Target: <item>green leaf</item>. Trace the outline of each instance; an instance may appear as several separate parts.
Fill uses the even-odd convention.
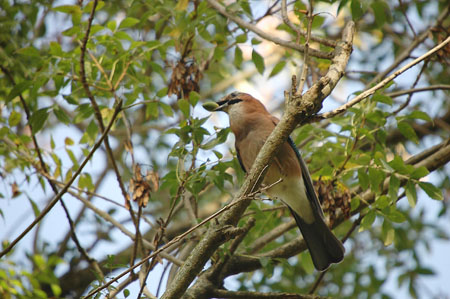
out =
[[[77,113],[74,119],[73,120],[74,123],[79,123],[84,120],[90,117],[94,112],[94,111],[91,105],[86,103],[84,104],[78,105],[78,107],[76,109]]]
[[[352,0],[351,3],[351,11],[353,20],[357,20],[361,18],[362,17],[364,12],[363,13],[362,5],[361,1],[357,0]]]
[[[351,211],[355,211],[360,205],[360,198],[356,196],[351,199],[350,208],[351,206]]]
[[[269,78],[276,75],[281,71],[283,70],[286,64],[286,61],[281,61],[277,63],[272,70],[269,76]]]
[[[50,286],[52,291],[56,298],[57,298],[61,295],[62,291],[61,287],[57,284],[52,283]]]
[[[189,118],[190,112],[190,108],[189,103],[188,101],[184,99],[180,99],[178,102],[178,106],[181,111],[182,111],[183,115],[187,118]]]
[[[156,96],[160,98],[166,96],[168,91],[168,89],[169,88],[165,87],[161,89],[157,92]]]
[[[392,98],[379,92],[377,92],[373,95],[372,99],[377,102],[383,103],[388,105],[392,105],[393,103],[393,102]]]
[[[32,85],[32,82],[30,81],[24,81],[15,85],[10,92],[6,100],[8,102],[18,96],[26,90]]]
[[[115,31],[117,25],[115,20],[112,20],[108,22],[106,26],[107,28],[113,32]]]
[[[117,31],[114,33],[114,37],[115,37],[122,40],[126,40],[132,42],[134,42],[134,40],[129,34],[124,31]]]
[[[140,22],[140,20],[132,17],[127,17],[120,23],[119,28],[120,29],[128,28],[133,26]]]
[[[378,169],[371,167],[369,169],[369,179],[372,191],[373,191],[376,193],[382,192],[381,191],[381,186],[380,186],[383,181],[385,177],[385,173],[382,171]]]
[[[41,55],[41,53],[36,48],[32,47],[24,47],[26,48],[22,48],[16,51],[16,53],[22,55],[27,56],[40,57]]]
[[[40,214],[40,211],[36,203],[30,198],[28,198],[29,201],[32,207],[33,212],[36,217]]]
[[[236,43],[243,43],[247,41],[247,34],[245,33],[242,34],[236,37]]]
[[[419,140],[414,130],[408,122],[404,121],[401,121],[397,123],[398,128],[402,135],[406,137],[408,139],[416,143],[417,145],[419,142]]]
[[[389,206],[390,202],[389,198],[385,195],[382,195],[376,199],[375,204],[376,207],[381,210]]]
[[[225,56],[225,52],[223,47],[216,46],[218,47],[215,47],[214,51],[213,58],[218,61],[223,60],[221,59]]]
[[[175,10],[178,11],[185,11],[187,8],[189,1],[190,0],[178,0],[178,2],[176,6],[175,5]]]
[[[234,65],[239,68],[240,68],[243,60],[243,54],[241,49],[239,48],[241,47],[236,46],[235,49],[234,61]]]
[[[155,119],[158,118],[159,113],[158,106],[158,102],[150,102],[146,104],[146,116],[147,118],[151,118]]]
[[[413,111],[410,114],[406,115],[406,118],[411,119],[421,119],[427,121],[432,121],[431,117],[425,112],[417,110]]]
[[[86,13],[90,13],[92,10],[92,6],[93,8],[94,1],[90,1],[83,9],[84,12]],[[104,1],[98,1],[98,3],[96,7],[96,11],[97,11],[104,7],[105,4]]]
[[[393,160],[387,163],[398,172],[402,174],[407,174],[408,172],[408,170],[403,160],[400,156],[396,155],[395,155]]]
[[[70,104],[74,105],[78,105],[78,101],[73,97],[70,95],[63,95],[63,98]]]
[[[341,10],[342,9],[345,7],[348,2],[348,0],[341,0],[338,7],[337,12],[338,15]]]
[[[369,229],[372,225],[375,220],[376,216],[376,214],[374,210],[370,210],[364,217],[361,222],[361,223],[359,231],[361,231]]]
[[[92,120],[89,124],[87,128],[86,127],[86,132],[90,139],[94,142],[96,139],[98,132],[98,126],[94,120]]]
[[[427,194],[427,195],[433,199],[438,200],[443,200],[443,198],[442,191],[438,188],[432,184],[427,182],[419,182],[419,187],[421,187]]]
[[[252,38],[251,43],[253,45],[260,45],[258,44],[262,43],[262,41],[256,38]]]
[[[417,199],[417,195],[414,183],[410,181],[408,181],[405,187],[405,192],[409,203],[412,208],[414,208],[416,205]]]
[[[395,235],[395,231],[392,226],[390,222],[386,219],[384,219],[382,227],[382,235],[383,241],[385,246],[389,246],[393,242]]]
[[[21,113],[18,112],[13,110],[10,115],[8,119],[9,126],[13,127],[19,124],[21,120]]]
[[[391,200],[391,202],[393,202],[397,201],[398,197],[398,192],[400,185],[400,181],[393,173],[390,177],[389,186],[389,196]]]
[[[36,111],[32,114],[30,118],[29,123],[32,128],[32,133],[34,134],[41,130],[43,127],[49,115],[48,108],[49,110],[48,106],[47,108],[43,108]]]
[[[422,166],[418,168],[415,168],[413,172],[411,174],[411,178],[415,179],[419,179],[423,177],[424,177],[429,174],[429,172],[427,168],[423,166]]]
[[[406,219],[406,217],[401,212],[397,210],[395,206],[391,206],[391,208],[387,211],[386,215],[390,221],[391,220],[393,222],[400,223],[404,222]]]
[[[360,168],[359,170],[358,168],[358,178],[360,186],[362,189],[363,190],[367,190],[369,186],[369,177],[366,172],[365,170]]]
[[[69,138],[71,137],[66,137],[64,141],[65,145],[65,146],[69,146],[74,145],[74,143],[73,139]]]
[[[59,12],[70,14],[80,14],[82,13],[81,8],[77,5],[63,5],[61,6],[53,7],[52,10]]]
[[[321,16],[317,14],[316,13],[313,17],[312,28],[317,28],[321,27],[325,20],[325,17]]]
[[[162,109],[164,114],[169,117],[172,117],[173,115],[173,110],[171,106],[163,102],[160,102],[158,103],[161,108]]]
[[[92,182],[92,179],[89,173],[82,173],[79,178],[78,185],[79,188],[82,189],[93,190],[94,188],[94,186]]]
[[[70,119],[63,110],[58,107],[55,107],[53,110],[53,112],[59,121],[65,124],[69,124],[70,123]]]
[[[309,252],[308,252],[305,251],[300,254],[300,261],[303,268],[307,274],[311,274],[314,273],[315,268],[310,255]]]
[[[60,44],[57,42],[52,41],[51,43],[50,41],[50,54],[53,54],[51,55],[61,57],[63,54],[63,52]]]
[[[54,150],[55,148],[55,144],[52,134],[50,137],[50,141],[51,149]],[[56,178],[56,175],[55,176]]]
[[[385,10],[386,4],[381,1],[376,1],[371,4],[371,8],[373,9],[375,17],[375,21],[378,27],[382,27],[383,25],[386,21],[387,12]]]
[[[195,107],[198,102],[200,98],[200,96],[197,92],[193,91],[192,90],[189,94],[189,101],[192,107]]]
[[[415,269],[414,268],[414,272],[422,275],[434,275],[435,273],[432,269],[420,267]]]
[[[128,289],[124,289],[123,294],[126,299],[130,294],[130,291]]]
[[[263,74],[265,68],[264,61],[264,60],[261,55],[254,50],[252,52],[252,60],[255,65],[255,66],[260,74]]]
[[[78,168],[78,162],[75,156],[75,155],[72,150],[67,147],[65,149],[70,159],[73,164],[74,167]],[[70,177],[69,180],[72,176],[72,174],[70,174]]]

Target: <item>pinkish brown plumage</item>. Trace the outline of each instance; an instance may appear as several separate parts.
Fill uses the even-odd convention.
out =
[[[269,196],[280,200],[289,207],[306,242],[316,269],[323,271],[332,263],[340,262],[344,255],[344,249],[341,243],[333,234],[325,223],[320,205],[316,196],[308,170],[293,142],[289,139],[281,146],[267,172],[263,182],[267,185],[274,183],[281,178],[283,180],[266,191]],[[268,112],[262,103],[248,94],[235,92],[218,101],[219,107],[214,110],[228,113],[230,120],[230,127],[236,138],[235,144],[239,161],[244,171],[249,171],[265,141],[279,121]]]

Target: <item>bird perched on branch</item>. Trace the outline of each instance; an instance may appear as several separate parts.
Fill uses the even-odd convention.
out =
[[[268,186],[274,185],[265,191],[269,196],[280,200],[289,208],[302,234],[311,255],[315,268],[320,271],[327,269],[331,264],[340,262],[344,255],[344,248],[342,244],[333,234],[326,224],[321,207],[316,195],[308,169],[293,141],[290,137],[279,149],[266,173],[263,183]],[[229,116],[231,129],[235,136],[235,144],[238,160],[244,171],[249,171],[264,143],[277,124],[279,120],[270,114],[260,101],[245,93],[233,92],[216,103],[205,103],[204,108],[210,111],[225,111]],[[281,182],[274,184],[282,178]]]

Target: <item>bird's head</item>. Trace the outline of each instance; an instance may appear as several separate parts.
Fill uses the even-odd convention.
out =
[[[227,113],[231,116],[235,114],[243,114],[250,113],[257,110],[261,110],[266,111],[266,110],[262,103],[258,100],[253,97],[249,94],[240,92],[233,92],[222,98],[217,102],[207,102],[202,105],[206,110],[214,112],[217,111],[222,111]]]

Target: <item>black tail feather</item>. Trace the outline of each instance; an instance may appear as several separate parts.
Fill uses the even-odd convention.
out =
[[[316,215],[316,219],[313,223],[309,224],[302,220],[300,216],[291,209],[290,209],[302,234],[310,253],[313,262],[316,269],[320,271],[324,271],[333,263],[338,263],[343,260],[345,250],[342,244],[334,235],[328,227],[323,219],[320,215]]]

